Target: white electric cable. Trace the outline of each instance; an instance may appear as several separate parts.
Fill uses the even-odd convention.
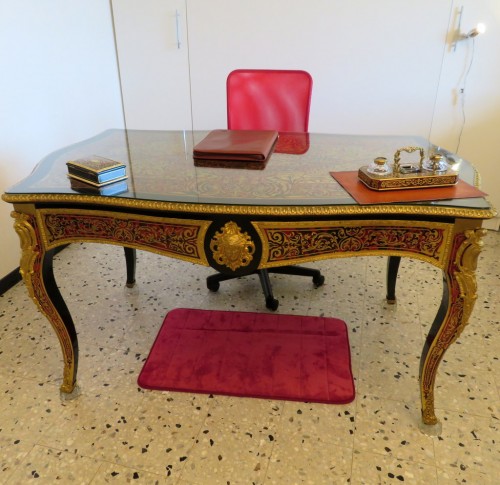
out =
[[[474,58],[475,48],[475,38],[471,36],[472,42],[472,51],[470,60],[468,68],[465,74],[462,86],[460,89],[461,100],[462,118],[462,123],[455,151],[458,154],[459,149],[464,128],[466,121],[465,101],[466,89],[466,85],[469,74],[471,70]]]

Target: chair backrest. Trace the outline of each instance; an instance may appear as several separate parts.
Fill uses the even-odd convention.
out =
[[[241,69],[230,72],[227,79],[227,115],[228,129],[270,129],[282,132],[308,132],[309,115],[312,87],[312,78],[310,74],[301,70],[270,70]]]

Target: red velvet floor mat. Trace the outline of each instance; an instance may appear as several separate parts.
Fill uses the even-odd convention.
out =
[[[265,398],[342,404],[353,401],[355,394],[347,329],[344,321],[334,318],[312,317],[262,313],[214,311],[189,309],[176,309],[169,312],[165,319],[137,381],[142,388]]]

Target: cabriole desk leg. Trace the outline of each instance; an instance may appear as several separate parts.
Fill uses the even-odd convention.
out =
[[[397,256],[391,256],[388,258],[387,267],[386,286],[387,290],[386,299],[388,304],[396,304],[396,292],[395,294],[397,277],[401,259],[401,257]]]
[[[78,345],[77,336],[72,318],[55,282],[52,263],[53,259],[53,250],[45,251],[41,242],[35,217],[31,215],[12,211],[12,216],[15,220],[14,227],[20,239],[22,253],[21,257],[20,268],[21,275],[31,297],[39,309],[48,319],[55,331],[61,346],[64,362],[63,381],[60,389],[65,398],[76,394],[76,378],[78,362]]]
[[[126,287],[131,288],[135,287],[136,260],[136,249],[128,247],[124,247],[124,251],[126,263],[126,273],[127,271]]]
[[[435,414],[434,401],[434,387],[437,370],[446,350],[460,335],[469,320],[477,295],[476,271],[478,257],[483,244],[481,239],[486,233],[486,229],[466,229],[462,232],[457,232],[454,238],[449,261],[444,273],[444,283],[443,296],[439,310],[426,340],[421,358],[420,369],[420,386],[422,409],[422,431],[431,434],[439,434],[439,423]]]

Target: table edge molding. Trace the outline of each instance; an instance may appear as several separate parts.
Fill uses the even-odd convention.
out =
[[[98,196],[68,196],[57,194],[10,194],[4,193],[1,198],[7,203],[27,203],[31,204],[44,203],[56,204],[60,203],[81,204],[99,206],[113,206],[113,208],[131,208],[154,211],[181,212],[187,213],[210,214],[268,216],[318,216],[385,215],[389,214],[400,215],[450,217],[480,219],[490,219],[498,215],[493,208],[485,209],[420,205],[401,205],[397,204],[375,205],[351,205],[285,206],[222,204],[174,202],[151,201]]]

